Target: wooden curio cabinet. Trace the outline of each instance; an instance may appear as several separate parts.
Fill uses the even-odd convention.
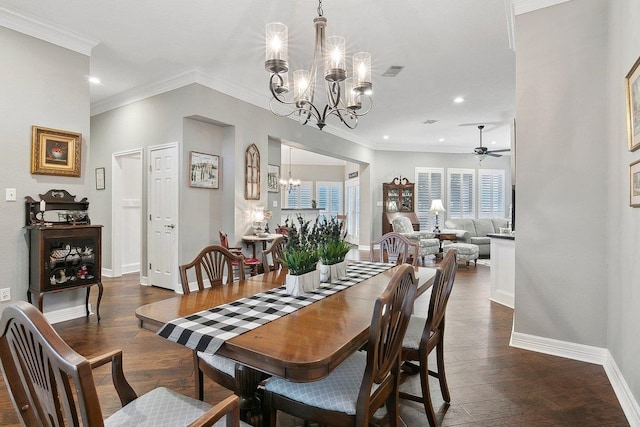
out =
[[[419,222],[414,211],[415,203],[415,184],[409,182],[408,178],[396,177],[389,183],[383,183],[383,204],[382,227],[382,233],[385,234],[392,231],[391,220],[398,215],[410,217],[415,230],[419,230]]]
[[[96,307],[96,317],[100,320],[99,307],[103,291],[101,280],[101,225],[91,225],[87,214],[88,203],[85,199],[75,203],[75,197],[63,190],[51,190],[38,201],[26,196],[27,222],[26,228],[29,233],[29,282],[28,301],[31,302],[33,296],[37,296],[37,306],[42,312],[43,298],[46,293],[60,292],[71,289],[86,288],[86,311],[89,316],[89,296],[91,286],[96,285],[99,291]],[[44,200],[45,204],[40,203]]]

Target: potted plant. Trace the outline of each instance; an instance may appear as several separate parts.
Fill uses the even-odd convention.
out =
[[[319,258],[318,251],[318,245],[317,222],[311,225],[309,221],[305,222],[302,216],[298,216],[298,228],[294,224],[287,228],[287,241],[284,248],[282,262],[287,267],[288,271],[285,281],[287,293],[296,296],[313,290],[318,288],[320,283],[320,279],[317,267]]]
[[[325,218],[318,226],[318,233],[319,237],[318,252],[319,259],[321,263],[320,270],[320,278],[321,282],[327,282],[345,277],[347,264],[344,258],[352,247],[342,238],[342,222],[333,216],[328,222]]]

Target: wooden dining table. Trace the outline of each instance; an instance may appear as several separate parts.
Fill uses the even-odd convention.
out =
[[[244,406],[255,400],[253,394],[264,373],[299,382],[315,381],[325,377],[351,354],[367,343],[373,308],[377,298],[386,288],[398,267],[394,267],[314,303],[235,337],[223,343],[216,354],[237,361],[236,378],[238,385],[244,384],[239,393]],[[286,270],[279,270],[258,275],[230,284],[167,299],[142,306],[135,311],[142,327],[156,332],[167,322],[284,285]],[[417,296],[430,289],[436,269],[420,267],[415,271],[418,282]]]

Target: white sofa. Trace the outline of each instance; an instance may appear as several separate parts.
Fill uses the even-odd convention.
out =
[[[506,218],[494,218],[490,219],[448,219],[444,222],[446,228],[441,231],[444,233],[455,233],[458,242],[474,244],[479,246],[479,255],[486,257],[490,256],[490,238],[486,235],[490,233],[499,233],[501,227],[504,228],[508,226],[509,220]]]

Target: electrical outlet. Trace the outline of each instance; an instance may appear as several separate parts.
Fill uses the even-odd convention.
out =
[[[9,301],[10,301],[11,298],[10,293],[10,288],[4,288],[0,289],[0,302]]]
[[[14,188],[6,188],[6,195],[5,200],[8,201],[16,201],[16,189]]]

